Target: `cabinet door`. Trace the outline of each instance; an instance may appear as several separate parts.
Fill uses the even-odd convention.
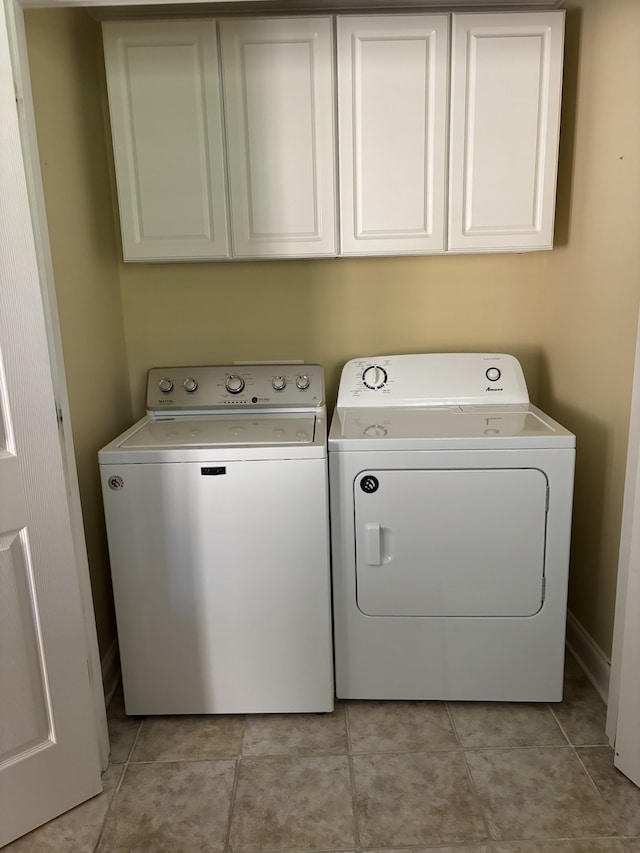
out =
[[[444,251],[448,58],[448,15],[395,16],[339,17],[337,23],[339,137],[341,218],[341,254],[379,254]]]
[[[291,257],[335,255],[335,205],[332,34],[330,18],[282,18],[274,19],[223,21],[220,25],[227,142],[233,251],[235,257]]]
[[[465,251],[519,250],[552,248],[561,96],[564,19],[563,11],[525,13],[453,14],[452,51],[449,221],[449,249]]]
[[[139,22],[109,22],[102,25],[124,257],[126,261],[226,258],[229,254],[219,73],[215,21],[143,21]]]

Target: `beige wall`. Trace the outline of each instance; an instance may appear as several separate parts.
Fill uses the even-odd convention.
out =
[[[41,10],[25,13],[39,148],[52,252],[73,432],[100,652],[104,656],[116,637],[97,463],[97,450],[132,421],[117,260],[117,253],[101,96],[100,28],[83,13]]]
[[[113,397],[125,393],[124,351],[114,280],[120,283],[133,416],[142,414],[145,372],[151,365],[299,358],[324,364],[330,401],[335,394],[341,365],[353,356],[390,352],[484,349],[511,352],[522,358],[532,397],[577,431],[579,451],[570,607],[606,653],[610,647],[630,385],[638,301],[638,241],[632,231],[640,220],[633,192],[638,188],[637,58],[639,3],[635,0],[569,0],[568,70],[564,113],[559,208],[559,246],[553,253],[382,259],[352,259],[294,262],[141,265],[116,263],[110,251],[87,250],[87,267],[106,278],[87,287],[76,274],[79,253],[84,253],[68,208],[99,207],[106,220],[110,202],[102,179],[97,190],[87,159],[97,168],[102,152],[89,156],[86,119],[79,116],[78,91],[88,87],[87,98],[98,97],[92,83],[46,72],[53,58],[71,70],[80,50],[86,64],[98,50],[99,27],[79,11],[29,12],[29,42],[42,72],[35,81],[39,125],[50,152],[47,200],[56,210],[51,233],[59,269],[65,270],[58,283],[70,387],[75,400],[74,427],[92,447],[79,462],[88,479],[92,452],[102,442],[106,420],[84,400],[85,341],[96,318],[104,301],[112,312],[113,336],[102,335],[99,348],[116,361],[109,387]],[[64,120],[57,114],[70,97]],[[69,158],[63,150],[68,143],[75,149]]]
[[[568,0],[564,99],[560,167],[557,248],[547,256],[541,288],[543,310],[541,340],[545,355],[542,403],[578,434],[577,464],[570,590],[570,609],[606,653],[611,649],[618,553],[636,329],[640,294],[640,105],[640,3],[636,0]]]
[[[336,394],[340,368],[351,357],[388,353],[470,349],[506,350],[521,356],[534,392],[537,388],[540,332],[539,281],[543,260],[539,254],[518,255],[376,259],[356,259],[247,263],[145,265],[123,264],[120,269],[134,408],[142,412],[145,372],[151,365],[298,358],[324,365],[330,401]]]

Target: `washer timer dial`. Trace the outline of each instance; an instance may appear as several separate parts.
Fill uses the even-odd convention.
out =
[[[362,374],[362,380],[366,388],[376,390],[382,388],[386,384],[388,377],[385,369],[378,365],[373,365],[366,367]]]
[[[231,374],[225,381],[225,386],[228,392],[234,394],[238,394],[243,390],[245,386],[245,382],[243,378],[239,375]]]

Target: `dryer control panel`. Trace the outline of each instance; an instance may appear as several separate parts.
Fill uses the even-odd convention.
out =
[[[155,414],[165,411],[217,412],[243,409],[256,411],[275,410],[300,411],[317,409],[325,404],[323,369],[318,365],[295,363],[296,364],[251,364],[174,367],[154,367],[149,370],[147,380],[147,412]]]
[[[501,404],[528,404],[529,398],[526,383],[520,363],[513,355],[495,353],[433,353],[427,354],[393,355],[354,359],[346,364],[342,372],[337,403],[338,407],[421,406],[451,406]]]

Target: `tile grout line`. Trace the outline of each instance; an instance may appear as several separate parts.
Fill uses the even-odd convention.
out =
[[[231,849],[230,844],[232,825],[235,807],[241,762],[243,756],[247,724],[247,716],[245,713],[243,724],[241,737],[237,755],[236,754],[234,777],[229,804],[227,827],[224,844],[224,853],[228,853]]]
[[[345,730],[347,743],[347,758],[350,777],[353,819],[354,846],[357,852],[362,849],[360,831],[359,814],[357,800],[357,793],[355,777],[355,770],[353,762],[354,756],[352,745],[351,733],[349,720],[348,705],[345,703],[343,707],[344,711]]]
[[[135,749],[140,736],[145,719],[144,718],[139,721],[138,728],[125,761],[122,766],[122,771],[108,806],[100,833],[93,849],[93,853],[98,853],[103,840],[106,829],[111,813],[115,801],[123,784],[126,773],[131,763],[131,758]],[[106,767],[113,766],[111,760]]]
[[[445,701],[445,707],[448,717],[451,726],[463,761],[468,781],[475,801],[481,816],[485,830],[486,838],[492,851],[494,849],[492,843],[493,839],[488,818],[485,814],[485,810],[474,780],[468,763],[465,749],[460,735],[456,726],[449,702]]]

